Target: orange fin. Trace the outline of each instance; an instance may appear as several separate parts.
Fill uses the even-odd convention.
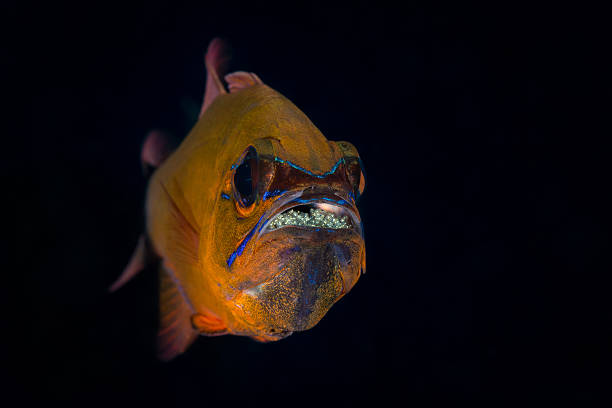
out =
[[[172,150],[169,136],[164,132],[160,130],[151,130],[144,140],[141,152],[141,161],[143,168],[147,166],[155,168],[159,167],[166,159],[171,154]]]
[[[225,80],[228,84],[229,89],[231,94],[237,91],[251,87],[258,84],[264,84],[261,80],[256,74],[242,71],[238,71],[232,73],[225,76]]]
[[[183,213],[174,198],[180,201],[184,201],[183,193],[178,184],[172,184],[172,196],[167,188],[163,187],[165,193],[168,200],[169,206],[167,213],[172,218],[166,231],[166,253],[164,256],[169,266],[176,271],[184,271],[197,266],[199,264],[197,250],[199,246],[199,237],[200,231],[196,224],[195,217],[187,206],[183,206]]]
[[[227,334],[228,332],[227,328],[225,324],[221,319],[211,316],[198,313],[192,316],[191,319],[192,324],[202,335],[211,336],[215,336]]]
[[[141,271],[143,270],[147,262],[147,255],[146,242],[144,234],[141,234],[136,247],[128,264],[120,276],[109,288],[109,292],[114,292],[121,287],[135,276]]]
[[[227,66],[231,56],[229,45],[223,40],[219,38],[214,38],[209,45],[205,58],[205,63],[207,71],[206,87],[204,96],[204,100],[200,114],[200,117],[218,95],[227,93],[220,78],[223,76],[227,69]]]
[[[162,262],[160,265],[160,322],[157,343],[157,354],[159,359],[165,361],[169,361],[186,350],[195,340],[199,333],[193,326],[191,321],[191,317],[194,313],[192,306],[189,304],[181,289],[177,284],[172,270]]]

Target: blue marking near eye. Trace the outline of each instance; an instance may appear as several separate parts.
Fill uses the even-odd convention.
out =
[[[297,199],[293,201],[304,204],[309,202],[322,200],[336,203],[342,205],[347,204],[348,203],[344,200],[334,200],[329,198],[323,197],[319,198],[305,199]]]
[[[223,194],[222,192],[221,197],[228,200],[230,199],[230,196],[224,193]]]
[[[233,164],[232,164],[231,168],[232,170],[236,168],[241,164],[243,159],[244,159],[244,156],[242,156]]]
[[[355,199],[355,196],[353,192],[350,192],[348,193],[351,198],[353,201],[354,203]]]
[[[263,218],[263,214],[253,228],[249,233],[243,240],[236,250],[231,254],[227,261],[228,266],[231,266],[235,260],[237,256],[240,256],[243,252],[247,244],[254,234],[257,228],[261,222]]]
[[[347,203],[346,201],[341,199],[342,200],[335,200],[323,197],[322,200],[329,201],[337,203],[341,205],[343,205]]]
[[[327,172],[320,175],[314,173],[295,164],[285,160],[276,157],[273,159],[277,162],[284,163],[282,164],[287,164],[292,167],[308,174],[315,177],[319,178],[323,178],[334,173],[338,167],[341,163],[344,163],[344,158],[342,158],[333,166],[331,170]]]
[[[232,265],[235,260],[235,259],[237,256],[237,250],[230,255],[230,256],[227,261],[228,267]]]
[[[265,223],[262,223],[258,231],[258,232],[262,232],[261,231],[263,228],[267,223],[268,222],[263,222]]]
[[[274,190],[272,191],[266,191],[263,195],[263,199],[264,201],[268,199],[269,198],[281,195],[288,190]]]

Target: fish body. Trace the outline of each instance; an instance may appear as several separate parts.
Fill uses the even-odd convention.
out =
[[[351,289],[365,269],[365,249],[361,221],[355,202],[364,189],[365,181],[358,153],[349,142],[330,142],[292,102],[266,85],[254,74],[239,72],[225,76],[230,92],[226,92],[218,74],[224,54],[222,41],[214,40],[207,54],[208,79],[203,110],[197,123],[179,147],[172,153],[156,152],[147,157],[162,157],[149,181],[146,200],[146,232],[130,264],[114,290],[142,267],[145,252],[153,253],[160,264],[160,308],[159,357],[166,360],[180,354],[200,335],[230,334],[248,336],[262,342],[279,340],[294,332],[309,329],[317,323],[335,302]],[[151,141],[152,150],[163,150],[164,143]]]

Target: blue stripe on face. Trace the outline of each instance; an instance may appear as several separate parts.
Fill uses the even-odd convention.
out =
[[[228,268],[232,265],[238,255],[239,257],[243,252],[250,239],[251,239],[262,220],[263,219],[263,215],[262,215],[255,226],[252,229],[247,236],[246,236],[238,247],[230,256],[227,260]]]
[[[270,198],[281,195],[287,191],[288,190],[274,190],[272,191],[266,191],[263,195],[263,199],[264,201]]]
[[[250,240],[253,236],[257,228],[261,223],[260,232],[263,227],[262,221],[263,215],[262,215],[255,226],[243,240],[235,251],[231,254],[227,260],[228,267],[231,267],[237,257],[241,255]],[[344,164],[344,158],[342,158],[335,163],[331,170],[322,174],[316,174],[295,164],[285,160],[275,157],[274,160],[281,163],[286,164],[309,175],[319,178],[323,178],[334,173],[342,162]],[[282,194],[286,191],[275,190],[270,192],[265,192],[263,196],[263,200]],[[339,204],[346,204],[346,200],[335,200],[326,198],[322,198],[325,200],[335,202]],[[298,202],[303,203],[312,201],[316,199],[311,199],[307,200],[295,200]],[[223,193],[222,197],[226,199],[231,198]],[[232,165],[232,169],[236,168],[239,165],[237,164]]]
[[[342,158],[333,166],[331,170],[320,175],[314,173],[295,164],[285,160],[275,157],[274,160],[281,163],[286,164],[294,168],[312,176],[319,178],[323,178],[334,173],[338,167],[341,163],[344,163],[344,158]]]
[[[224,193],[223,194],[222,192],[221,197],[227,200],[231,199],[230,198],[230,196]]]
[[[305,199],[297,199],[293,201],[301,203],[303,204],[315,201],[319,201],[322,200],[336,203],[342,205],[346,204],[348,203],[344,200],[334,200],[329,198],[323,197],[319,198]]]

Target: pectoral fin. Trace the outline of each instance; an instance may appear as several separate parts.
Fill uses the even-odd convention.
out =
[[[215,317],[198,313],[192,316],[191,320],[193,325],[202,335],[211,336],[223,335],[228,333],[227,328],[223,321]]]
[[[130,280],[142,270],[143,270],[147,263],[147,258],[146,239],[143,233],[141,234],[136,247],[128,264],[120,276],[109,288],[109,292],[114,292]]]
[[[176,282],[173,272],[162,262],[160,265],[159,277],[160,281],[160,323],[157,342],[157,353],[160,360],[167,361],[172,359],[186,350],[193,342],[197,337],[199,333],[193,326],[191,320],[191,316],[195,313],[191,305],[190,305]]]

